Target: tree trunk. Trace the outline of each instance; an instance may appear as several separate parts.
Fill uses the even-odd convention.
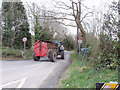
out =
[[[77,25],[80,30],[80,31],[82,34],[83,44],[87,43],[86,42],[86,34],[81,23],[78,21],[76,21]]]

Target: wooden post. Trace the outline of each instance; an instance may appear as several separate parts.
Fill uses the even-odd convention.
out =
[[[77,50],[79,50],[79,46],[78,41],[79,37],[78,33],[79,35],[79,28],[77,26]]]
[[[79,28],[77,26],[77,42],[78,40],[79,36],[78,38]]]

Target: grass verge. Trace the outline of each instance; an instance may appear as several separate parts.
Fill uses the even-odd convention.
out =
[[[79,58],[74,52],[72,55],[73,62],[67,69],[67,70],[60,80],[58,86],[58,88],[94,88],[96,87],[96,83],[98,82],[102,82],[109,83],[111,81],[117,81],[118,77],[117,68],[116,70],[112,70],[105,68],[103,68],[98,71],[92,66],[91,65],[90,66],[91,62],[86,60],[86,58],[83,62],[83,64],[81,68],[80,67],[81,60]]]
[[[23,50],[16,49],[7,47],[2,47],[2,60],[16,60],[20,59],[18,60],[22,59],[21,60],[25,59],[29,59],[33,58],[33,55],[34,51],[30,49],[26,49],[26,57],[27,58],[23,57],[23,52],[24,54]]]

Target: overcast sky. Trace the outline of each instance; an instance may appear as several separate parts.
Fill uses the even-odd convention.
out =
[[[82,3],[89,8],[92,8],[95,7],[96,8],[96,10],[99,10],[100,9],[100,10],[104,10],[104,8],[100,6],[103,5],[104,3],[108,3],[112,1],[118,1],[118,0],[83,0]],[[26,2],[31,2],[31,3],[33,2],[39,5],[41,8],[42,6],[46,6],[47,7],[47,9],[50,9],[54,7],[52,5],[53,0],[21,0],[24,3],[24,6]],[[76,28],[68,27],[69,30],[70,30],[70,32],[72,32],[72,33],[76,34],[75,30],[73,31],[73,29],[76,29]],[[68,1],[70,0],[61,0],[61,1],[64,1],[64,2],[69,3]],[[2,2],[2,0],[0,0],[0,7],[1,7],[1,2]],[[7,1],[11,1],[11,0],[7,0]],[[57,0],[57,1],[60,1],[60,0]],[[75,0],[76,2],[77,0]],[[12,0],[13,1],[13,0]]]

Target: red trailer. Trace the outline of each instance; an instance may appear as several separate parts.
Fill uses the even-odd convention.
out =
[[[56,61],[57,53],[57,52],[59,48],[58,49],[58,44],[56,43],[51,42],[53,41],[42,41],[38,40],[35,44],[34,49],[34,53],[35,51],[34,56],[35,57],[33,57],[35,61],[39,61],[40,57],[46,57],[50,58],[51,61],[54,62]]]

